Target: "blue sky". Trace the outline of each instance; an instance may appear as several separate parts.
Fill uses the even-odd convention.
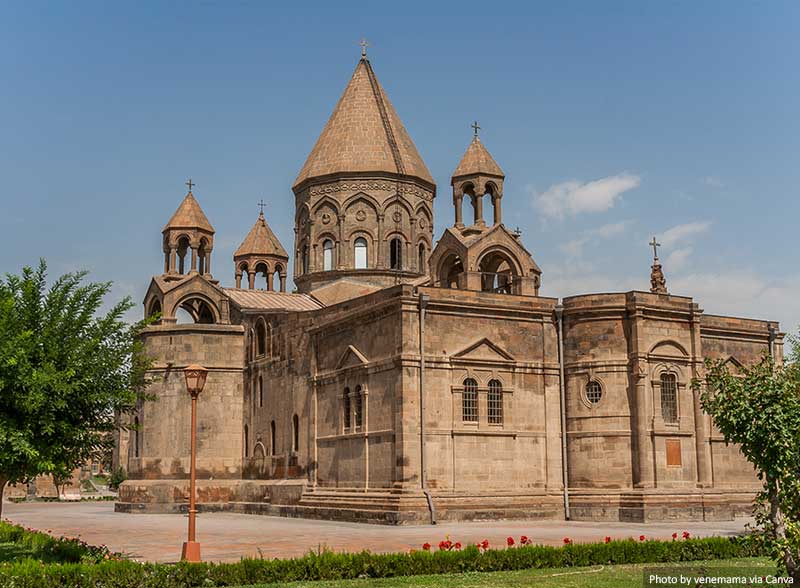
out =
[[[268,202],[266,217],[288,250],[292,245],[292,182],[356,65],[361,35],[368,37],[371,62],[438,184],[436,235],[453,221],[448,179],[471,137],[470,122],[480,121],[482,139],[506,173],[504,221],[523,230],[523,239],[543,270],[542,294],[561,297],[577,293],[649,288],[650,235],[658,234],[670,292],[694,296],[705,311],[778,319],[786,331],[796,331],[800,320],[800,272],[793,235],[800,212],[800,99],[800,3],[731,2],[365,3],[168,2],[112,3],[3,2],[0,7],[0,271],[13,272],[46,256],[53,274],[84,267],[95,280],[113,280],[115,296],[129,294],[140,302],[151,275],[161,272],[160,231],[184,195],[186,177],[196,181],[195,194],[217,231],[211,270],[226,285],[233,285],[232,254],[256,219],[260,198]]]

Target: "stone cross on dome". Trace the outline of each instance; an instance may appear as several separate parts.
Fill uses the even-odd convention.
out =
[[[478,124],[477,120],[472,123],[472,125],[470,125],[474,132],[474,137],[476,137],[478,136],[478,132],[481,128]]]
[[[653,240],[648,244],[653,247],[654,255],[654,260],[658,261],[658,250],[657,250],[661,245],[662,244],[658,243],[655,236],[653,236]]]

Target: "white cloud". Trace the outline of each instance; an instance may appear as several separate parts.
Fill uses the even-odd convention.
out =
[[[720,179],[714,176],[708,176],[703,179],[703,183],[708,186],[715,188],[723,188],[725,185]]]
[[[667,287],[671,293],[692,296],[708,314],[720,314],[768,320],[779,320],[784,332],[796,334],[800,325],[800,296],[796,296],[800,288],[800,276],[790,276],[777,279],[770,279],[754,271],[745,269],[718,273],[693,273],[680,276],[671,280],[667,275]]]
[[[534,205],[546,217],[561,219],[568,215],[573,216],[581,213],[602,212],[612,208],[623,193],[639,186],[641,182],[640,176],[625,173],[587,182],[572,180],[553,185],[543,193],[534,196]]]
[[[677,225],[663,232],[658,239],[664,247],[670,247],[685,241],[698,234],[706,232],[710,228],[712,223],[709,221],[698,221]]]
[[[560,250],[573,257],[577,257],[581,255],[583,247],[591,241],[599,239],[606,239],[623,233],[627,227],[631,225],[633,221],[629,220],[625,220],[614,223],[610,223],[594,229],[585,232],[579,237],[560,246]]]
[[[685,266],[687,261],[694,249],[690,246],[676,249],[671,252],[666,259],[665,264],[670,271],[680,271]]]

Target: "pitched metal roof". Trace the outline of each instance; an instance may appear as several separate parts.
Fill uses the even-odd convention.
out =
[[[286,310],[305,311],[318,309],[323,306],[311,297],[305,294],[295,293],[289,293],[260,290],[225,288],[225,292],[234,303],[241,309],[276,310]]]

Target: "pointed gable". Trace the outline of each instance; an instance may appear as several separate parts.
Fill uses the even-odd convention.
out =
[[[353,345],[349,345],[340,359],[337,365],[337,369],[341,369],[350,367],[363,366],[369,363],[368,359]]]
[[[504,178],[505,176],[502,170],[480,140],[477,134],[468,147],[464,155],[452,175],[454,179],[462,176],[483,174],[482,175],[496,176]]]
[[[513,356],[498,345],[494,343],[487,338],[482,338],[466,348],[452,355],[452,359],[457,360],[499,361],[514,361]]]
[[[295,187],[309,179],[338,173],[359,172],[384,172],[414,176],[432,184],[433,179],[404,126],[376,77],[368,60],[361,58],[352,77],[294,183]]]
[[[176,211],[165,226],[162,232],[169,229],[182,228],[195,228],[207,231],[213,234],[214,230],[193,194],[190,190],[181,203]]]
[[[240,256],[251,255],[272,255],[288,258],[288,254],[280,242],[266,222],[265,218],[262,212],[246,237],[234,254],[235,258]]]

